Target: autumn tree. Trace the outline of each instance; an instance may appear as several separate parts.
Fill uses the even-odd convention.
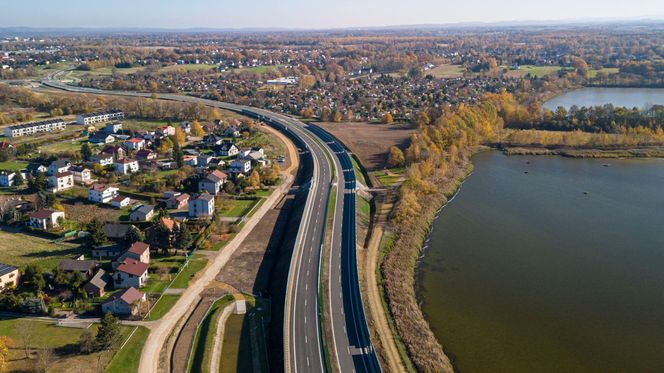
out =
[[[381,122],[384,124],[389,124],[393,123],[393,117],[391,113],[385,113],[382,118]]]
[[[399,148],[395,146],[391,146],[389,150],[388,162],[388,166],[393,168],[394,167],[401,167],[403,166],[405,162],[405,158],[403,153]]]
[[[191,135],[195,137],[202,137],[206,134],[205,133],[202,126],[199,121],[193,121],[191,125]]]

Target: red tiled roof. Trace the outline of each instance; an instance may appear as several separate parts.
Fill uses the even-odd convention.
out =
[[[32,218],[41,219],[46,219],[51,217],[53,213],[57,212],[56,211],[48,209],[43,209],[36,211],[33,213],[31,215]]]
[[[129,198],[130,197],[119,195],[115,197],[110,201],[119,202],[125,201],[124,200]]]
[[[210,174],[218,177],[221,179],[225,179],[227,178],[227,174],[223,172],[218,170],[215,170],[210,173]]]
[[[128,273],[135,276],[142,276],[148,269],[149,265],[132,259],[125,259],[125,261],[117,267],[117,271]]]
[[[143,141],[145,140],[136,138],[132,138],[126,141],[128,141],[129,142],[136,143],[145,142]]]
[[[104,304],[112,302],[120,299],[128,304],[132,304],[139,300],[143,298],[143,293],[133,287],[128,288],[113,294],[107,299],[103,302]]]
[[[149,245],[143,242],[138,241],[132,244],[128,251],[129,252],[134,254],[141,255],[147,250],[149,250]]]
[[[175,225],[180,225],[174,220],[166,217],[162,217],[160,220],[169,231],[172,231]]]

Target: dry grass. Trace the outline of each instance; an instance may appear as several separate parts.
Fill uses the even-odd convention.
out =
[[[61,259],[69,257],[76,253],[80,252],[78,245],[66,243],[55,243],[50,240],[33,235],[3,228],[0,232],[0,263],[18,266],[22,266],[31,263],[36,264],[41,268],[45,270],[51,270],[57,263]]]
[[[415,267],[420,254],[425,237],[438,209],[447,202],[447,198],[452,195],[471,167],[470,162],[467,157],[462,157],[457,164],[451,165],[445,175],[438,175],[431,177],[430,182],[438,187],[438,192],[424,195],[418,197],[419,204],[422,208],[418,215],[411,217],[398,226],[393,227],[396,233],[396,237],[391,248],[388,248],[380,269],[383,281],[383,286],[390,314],[400,338],[406,347],[408,354],[418,371],[431,372],[452,372],[453,368],[442,347],[435,337],[423,315],[415,295]]]
[[[410,137],[414,130],[405,125],[393,124],[376,124],[352,122],[344,123],[316,123],[321,127],[342,141],[359,159],[368,172],[385,169],[389,148],[394,145],[404,149],[408,146]]]

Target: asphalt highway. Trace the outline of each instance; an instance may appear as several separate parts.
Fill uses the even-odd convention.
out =
[[[333,369],[342,372],[380,372],[381,368],[370,340],[359,287],[356,252],[356,182],[351,159],[341,144],[329,134],[316,126],[305,124],[288,116],[261,109],[181,95],[163,94],[159,98],[176,101],[200,103],[241,113],[261,120],[280,130],[289,132],[301,141],[306,155],[312,157],[313,169],[312,177],[306,186],[308,195],[291,262],[285,303],[284,342],[285,372],[326,372],[323,344],[321,339],[320,300],[326,295],[330,303],[333,331],[333,346],[329,346],[337,364]],[[332,238],[329,279],[321,279],[320,267],[329,197],[333,190],[337,195],[332,228]],[[150,97],[149,93],[110,91],[70,86],[48,78],[41,83],[46,86],[73,92],[140,97]],[[319,294],[320,280],[329,280],[328,294]]]

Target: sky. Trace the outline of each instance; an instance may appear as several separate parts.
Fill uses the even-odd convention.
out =
[[[0,7],[0,27],[86,27],[90,28],[113,27],[176,28],[273,28],[312,29],[455,23],[463,22],[536,21],[590,19],[636,19],[641,18],[664,19],[664,0],[557,0],[553,1],[531,0],[369,0],[152,0],[7,0]]]

